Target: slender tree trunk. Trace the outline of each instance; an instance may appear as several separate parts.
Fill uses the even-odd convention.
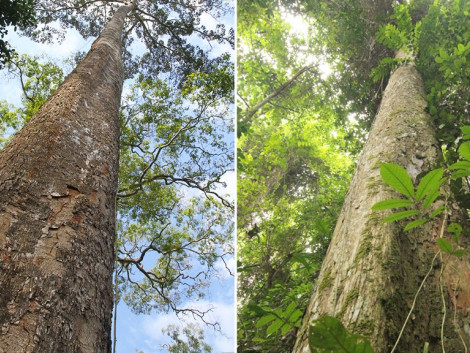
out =
[[[412,63],[399,68],[392,74],[359,162],[339,218],[317,283],[296,342],[293,353],[308,352],[308,331],[311,321],[323,315],[337,316],[351,331],[365,335],[370,339],[376,353],[389,353],[398,336],[420,284],[431,265],[432,260],[437,251],[436,240],[440,234],[443,217],[407,232],[402,231],[403,223],[381,223],[384,211],[371,211],[371,206],[375,203],[398,195],[382,183],[379,172],[380,162],[391,162],[404,166],[413,178],[438,166],[441,155],[429,114],[425,113],[426,104],[421,77]],[[424,287],[418,298],[415,309],[407,326],[396,352],[422,352],[425,341],[430,343],[429,353],[441,351],[441,333],[442,309],[446,308],[446,323],[444,329],[445,343],[448,352],[464,352],[461,336],[470,350],[470,283],[470,267],[467,259],[444,259],[447,264],[443,276],[443,292],[446,305],[442,304],[439,280],[442,264],[439,256]],[[456,205],[450,205],[456,214]]]
[[[284,91],[294,83],[301,75],[313,67],[310,65],[302,68],[291,78],[286,82],[280,86],[265,98],[263,100],[247,111],[243,120],[246,121],[255,115],[257,111],[261,109],[265,105]]]
[[[121,54],[121,35],[125,17],[135,6],[135,1],[120,8],[94,44],[86,57],[30,121],[0,153],[0,352],[111,352],[111,316],[113,301],[112,277],[114,260],[115,218],[115,197],[117,189],[118,163],[119,111],[123,77]]]

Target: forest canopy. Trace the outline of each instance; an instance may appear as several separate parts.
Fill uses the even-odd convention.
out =
[[[238,69],[237,74],[238,150],[238,349],[242,352],[268,352],[291,351],[295,341],[296,332],[317,278],[356,163],[380,103],[391,72],[404,62],[394,58],[395,51],[404,48],[413,59],[424,80],[428,103],[427,112],[431,114],[438,137],[448,163],[457,161],[462,126],[468,123],[468,59],[470,44],[470,27],[467,18],[470,6],[468,1],[314,1],[238,1]],[[469,208],[465,183],[456,179],[450,184],[463,209]],[[327,277],[316,287],[329,286]]]

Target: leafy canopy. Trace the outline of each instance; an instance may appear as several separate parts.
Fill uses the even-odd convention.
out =
[[[37,1],[35,0],[3,0],[0,4],[0,70],[8,62],[11,60],[12,55],[14,52],[11,48],[8,42],[3,39],[8,33],[7,26],[14,26],[14,29],[20,28],[25,29],[32,26],[36,23],[34,7]]]

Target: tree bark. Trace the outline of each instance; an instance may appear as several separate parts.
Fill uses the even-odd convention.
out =
[[[121,51],[121,37],[125,16],[136,6],[134,1],[119,9],[92,46],[90,52],[30,121],[0,153],[0,352],[111,352],[111,321],[113,301],[112,277],[114,260],[115,222],[115,200],[117,189],[118,164],[119,112],[123,78]]]
[[[381,162],[395,163],[403,166],[413,178],[439,166],[440,150],[429,115],[425,112],[426,104],[422,79],[412,63],[399,67],[391,76],[383,97],[381,105],[368,137],[335,229],[333,236],[293,351],[297,353],[310,352],[308,345],[308,331],[311,321],[323,315],[337,316],[351,331],[362,334],[371,340],[376,353],[390,352],[398,336],[419,286],[431,265],[432,259],[438,251],[436,241],[440,233],[443,217],[407,232],[402,231],[405,222],[383,223],[384,211],[371,211],[372,205],[379,201],[399,196],[381,181],[379,170]],[[470,267],[467,259],[445,259],[446,265],[442,281],[447,314],[444,333],[446,350],[450,352],[464,352],[462,338],[470,349],[470,328],[468,324],[470,311]],[[421,352],[426,341],[430,343],[429,352],[441,351],[441,326],[443,305],[441,299],[439,280],[442,263],[438,257],[404,332],[397,351],[410,353]],[[451,205],[455,214],[456,205]]]

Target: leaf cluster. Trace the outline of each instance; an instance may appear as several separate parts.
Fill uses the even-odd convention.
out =
[[[390,199],[379,202],[372,206],[372,210],[384,210],[405,207],[412,208],[407,210],[396,212],[384,218],[382,222],[391,222],[419,215],[421,217],[407,223],[404,228],[404,232],[422,225],[442,213],[447,213],[447,205],[436,206],[425,214],[423,213],[430,208],[439,196],[443,194],[441,187],[445,182],[449,183],[452,178],[453,180],[466,177],[470,175],[470,141],[464,141],[458,151],[461,159],[448,167],[449,171],[454,171],[449,175],[444,176],[444,168],[439,168],[432,170],[422,177],[416,189],[414,188],[412,180],[404,168],[396,164],[388,163],[381,164],[380,172],[383,180],[396,191],[406,197],[406,199]],[[466,254],[467,250],[458,248],[461,233],[463,229],[458,223],[451,223],[447,228],[447,232],[453,234],[452,239],[454,246],[451,241],[443,237],[437,238],[437,244],[441,251],[455,256],[460,257]],[[466,140],[470,139],[470,126],[463,126],[461,129],[463,133],[463,139]]]
[[[204,320],[206,312],[184,307],[184,302],[190,298],[202,298],[211,276],[217,273],[216,267],[232,255],[233,205],[219,190],[225,185],[221,177],[233,170],[233,142],[229,135],[233,132],[230,108],[233,91],[229,88],[233,79],[233,72],[229,66],[223,66],[211,73],[195,73],[188,78],[182,89],[178,89],[162,80],[142,80],[134,85],[122,112],[121,156],[118,201],[118,209],[120,221],[118,259],[120,266],[120,291],[125,302],[138,312],[148,312],[152,310],[173,311],[180,314],[190,313]]]
[[[419,52],[417,67],[423,76],[427,93],[429,111],[433,117],[437,129],[438,137],[442,143],[454,149],[450,157],[454,162],[457,157],[455,141],[461,133],[459,127],[468,123],[467,119],[468,103],[470,96],[469,84],[470,66],[470,26],[467,20],[470,12],[470,1],[465,0],[461,1],[437,1],[430,5],[427,15],[421,19],[422,24],[418,40]]]
[[[313,321],[309,331],[309,341],[310,351],[313,353],[374,353],[369,341],[360,335],[349,332],[337,318],[326,316],[325,316]]]
[[[382,163],[380,170],[381,175],[383,179],[387,184],[407,198],[408,199],[393,199],[381,201],[375,204],[372,208],[374,210],[381,210],[404,207],[411,207],[411,210],[397,212],[386,217],[382,222],[390,222],[418,215],[422,217],[408,223],[404,228],[405,231],[412,229],[425,223],[429,220],[435,217],[444,211],[444,205],[430,212],[425,216],[419,213],[427,211],[440,194],[440,188],[446,180],[443,176],[444,170],[441,168],[435,169],[429,172],[423,177],[415,190],[411,178],[403,167],[392,163]]]
[[[233,13],[232,3],[222,0],[213,0],[198,2],[188,0],[156,2],[147,0],[142,0],[137,2],[137,9],[126,18],[123,42],[123,52],[127,78],[141,73],[147,80],[164,73],[181,87],[185,79],[193,72],[210,72],[226,59],[222,56],[211,53],[211,48],[214,43],[234,45],[234,32],[228,23],[227,17]],[[126,1],[60,0],[48,0],[38,3],[37,21],[41,26],[24,30],[23,33],[38,41],[47,42],[63,40],[65,29],[74,28],[85,38],[96,37],[115,12]],[[208,18],[214,19],[209,23]]]
[[[9,45],[9,43],[2,39],[8,33],[7,26],[14,26],[14,30],[16,31],[18,27],[23,29],[34,26],[36,22],[35,17],[35,10],[36,0],[5,0],[0,3],[0,70],[8,62],[11,60],[14,50]]]
[[[33,57],[26,55],[18,55],[14,54],[6,67],[7,71],[6,75],[19,80],[22,90],[21,107],[14,107],[4,102],[0,103],[0,130],[1,134],[0,139],[0,146],[2,146],[8,141],[11,136],[12,132],[18,129],[26,123],[37,111],[46,100],[56,89],[63,80],[64,76],[64,71],[56,64],[46,60],[42,57]]]

